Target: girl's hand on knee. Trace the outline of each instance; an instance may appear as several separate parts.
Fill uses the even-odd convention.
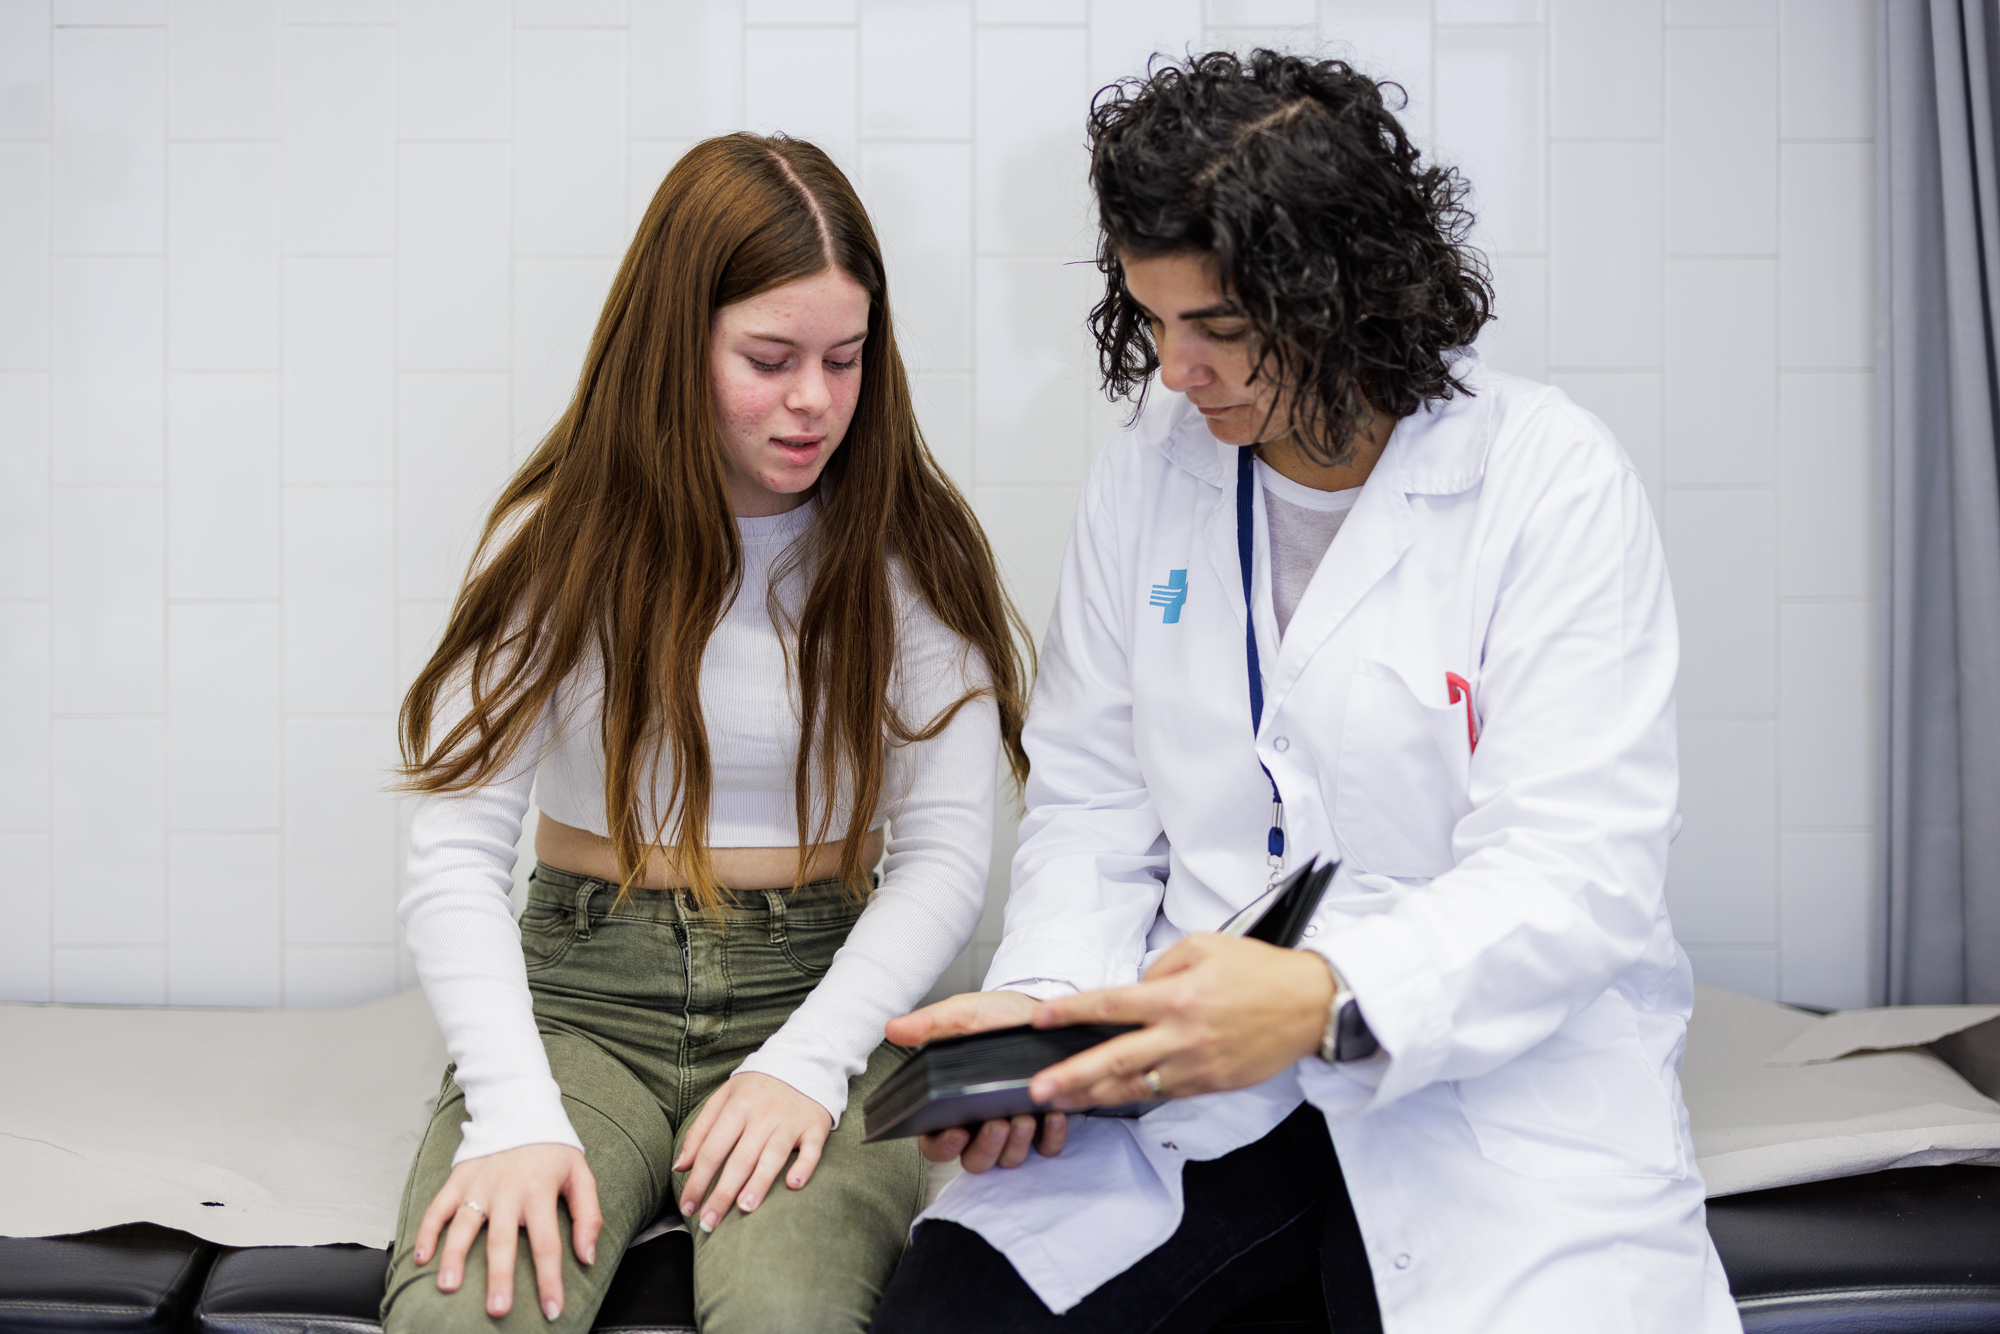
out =
[[[834,1123],[824,1106],[777,1078],[749,1071],[731,1077],[707,1100],[690,1129],[673,1168],[689,1174],[678,1206],[684,1216],[694,1220],[700,1203],[699,1227],[711,1232],[733,1204],[747,1214],[768,1197],[771,1186],[795,1150],[798,1156],[785,1181],[794,1191],[806,1185],[818,1163]]]
[[[566,1198],[572,1222],[572,1243],[579,1262],[592,1265],[602,1221],[594,1180],[582,1153],[569,1145],[531,1144],[463,1162],[455,1168],[421,1219],[413,1255],[419,1267],[439,1253],[438,1289],[454,1293],[463,1282],[466,1258],[482,1227],[487,1230],[487,1312],[496,1318],[506,1315],[511,1307],[519,1232],[526,1229],[543,1313],[553,1321],[564,1307],[557,1200]],[[449,1224],[439,1252],[439,1232]]]

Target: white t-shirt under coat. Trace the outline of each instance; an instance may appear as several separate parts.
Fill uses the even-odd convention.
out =
[[[1282,637],[1333,540],[1362,492],[1360,487],[1328,492],[1309,487],[1285,477],[1259,459],[1255,468],[1264,493],[1269,544],[1273,611]]]

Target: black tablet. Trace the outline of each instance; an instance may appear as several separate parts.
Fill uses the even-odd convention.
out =
[[[864,1100],[865,1142],[910,1136],[1043,1110],[1029,1096],[1028,1085],[1037,1072],[1134,1028],[1129,1025],[1092,1024],[1046,1029],[1020,1026],[937,1040],[915,1053]],[[1283,948],[1295,947],[1316,911],[1339,863],[1319,864],[1316,857],[1226,921],[1217,933],[1258,939]],[[1160,1104],[1156,1100],[1092,1109],[1088,1115],[1138,1116]]]

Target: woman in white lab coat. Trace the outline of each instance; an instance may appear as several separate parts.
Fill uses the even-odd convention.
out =
[[[925,1148],[970,1168],[921,1219],[874,1330],[1205,1330],[1235,1306],[1318,1273],[1336,1330],[1732,1332],[1739,1323],[1711,1243],[1677,1076],[1692,988],[1662,897],[1668,843],[1678,827],[1674,703],[1678,642],[1663,554],[1640,479],[1601,423],[1553,389],[1490,371],[1465,349],[1489,316],[1490,290],[1464,239],[1463,182],[1419,158],[1372,82],[1344,65],[1265,53],[1201,56],[1099,97],[1090,123],[1107,295],[1091,317],[1110,387],[1144,399],[1143,411],[1100,452],[1078,508],[1025,738],[1033,766],[1004,937],[982,991],[891,1023],[900,1043],[1014,1023],[1126,1022],[1145,1026],[1038,1075],[1038,1100],[1071,1111],[1159,1095],[1170,1100],[1140,1120],[1052,1116],[942,1133]],[[1341,867],[1301,950],[1206,934],[1312,854]]]

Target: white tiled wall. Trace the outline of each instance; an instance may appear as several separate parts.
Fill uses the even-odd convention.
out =
[[[400,830],[384,784],[399,693],[433,638],[485,504],[560,407],[623,242],[662,173],[694,139],[731,128],[782,129],[819,140],[855,177],[886,240],[903,339],[933,447],[976,501],[1031,622],[1045,621],[1076,486],[1114,413],[1095,393],[1080,317],[1094,294],[1080,121],[1092,90],[1161,51],[1220,44],[1326,46],[1404,84],[1412,133],[1471,173],[1504,315],[1484,345],[1502,367],[1557,382],[1614,426],[1647,478],[1666,529],[1682,614],[1687,827],[1672,870],[1675,918],[1704,978],[1823,1005],[1865,1000],[1870,746],[1868,524],[1870,0],[608,0],[0,0],[0,918],[0,999],[333,1004],[408,984],[393,915]],[[995,912],[944,986],[975,982],[999,928]]]

